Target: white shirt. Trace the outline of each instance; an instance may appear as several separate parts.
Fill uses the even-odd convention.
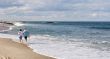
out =
[[[19,36],[23,36],[23,32],[21,31],[19,31],[18,34]]]

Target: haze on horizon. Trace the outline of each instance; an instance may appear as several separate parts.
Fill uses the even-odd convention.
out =
[[[33,21],[31,20],[36,21],[110,21],[110,0],[0,0],[0,20],[17,21]]]

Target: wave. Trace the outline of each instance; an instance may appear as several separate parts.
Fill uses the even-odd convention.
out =
[[[110,25],[109,27],[90,27],[88,28],[95,29],[110,29]]]
[[[21,22],[14,22],[13,24],[16,26],[22,26],[25,25]]]
[[[61,42],[57,41],[54,41],[54,39],[58,39],[60,38],[55,38],[48,35],[40,36],[42,35],[37,35],[32,37],[34,38],[30,40],[30,47],[34,49],[32,50],[35,52],[37,52],[44,55],[54,57],[57,59],[109,59],[110,58],[109,51],[104,51],[97,49],[95,49],[98,47],[96,46],[95,45],[96,48],[92,48],[90,46],[92,45],[80,42],[71,42],[73,43],[69,42],[69,43],[65,41]],[[105,42],[107,41],[103,42],[103,43],[107,43]],[[88,47],[86,46],[89,45]]]
[[[5,30],[1,30],[0,33],[2,33],[7,32],[12,30],[14,26],[7,26],[9,27]]]
[[[105,47],[110,47],[110,42],[108,41],[94,41],[90,43],[94,44],[101,45]]]

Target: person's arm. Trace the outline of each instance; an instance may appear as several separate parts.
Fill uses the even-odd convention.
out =
[[[18,36],[20,33],[21,32],[18,32]]]

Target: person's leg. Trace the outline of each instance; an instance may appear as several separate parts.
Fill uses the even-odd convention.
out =
[[[23,42],[21,38],[20,41],[21,44]]]
[[[20,41],[20,42],[24,42],[22,40],[22,36],[19,37]]]
[[[27,36],[25,36],[25,39],[27,43]]]

